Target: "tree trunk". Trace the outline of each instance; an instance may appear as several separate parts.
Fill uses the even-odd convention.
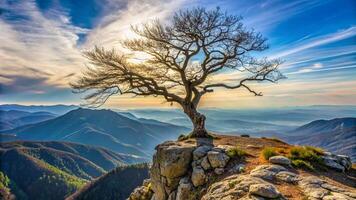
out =
[[[207,137],[208,135],[208,134],[205,128],[205,119],[206,119],[204,115],[198,112],[193,104],[189,104],[189,105],[184,106],[184,111],[189,117],[193,125],[193,131],[191,134],[192,137]]]

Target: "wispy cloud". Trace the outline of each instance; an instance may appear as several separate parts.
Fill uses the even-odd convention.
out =
[[[335,42],[349,38],[356,36],[356,28],[354,25],[353,27],[340,31],[326,35],[324,35],[317,37],[311,38],[295,45],[295,46],[288,49],[289,50],[282,51],[271,56],[270,57],[271,59],[278,58],[282,58],[287,56],[293,54],[304,51],[308,49]]]
[[[63,85],[63,82],[55,82],[56,76],[63,76],[77,70],[83,63],[83,59],[80,50],[77,48],[78,34],[86,33],[88,30],[73,26],[69,22],[68,16],[64,13],[56,12],[55,18],[51,18],[52,15],[44,16],[37,7],[35,1],[23,1],[19,2],[1,1],[0,8],[5,11],[0,17],[0,27],[1,31],[0,38],[0,57],[1,63],[0,67],[2,72],[7,75],[16,77],[17,74],[30,77],[34,75],[29,69],[35,69],[47,75],[46,83],[50,85]]]
[[[35,0],[17,1],[5,0],[0,2],[0,23],[0,68],[1,72],[0,81],[0,93],[11,95],[16,99],[16,92],[22,95],[29,93],[49,99],[55,92],[60,90],[63,96],[68,98],[69,90],[68,82],[76,76],[82,69],[87,61],[83,58],[81,51],[93,48],[96,45],[111,48],[119,48],[119,41],[125,38],[134,37],[129,26],[155,19],[159,19],[164,22],[176,11],[180,8],[189,8],[195,6],[201,6],[212,8],[218,6],[232,14],[242,15],[247,26],[268,34],[277,29],[280,24],[289,23],[289,19],[300,17],[307,12],[332,2],[330,1],[299,0],[295,1],[258,1],[260,2],[225,0],[220,1],[206,0],[159,0],[155,1],[137,0],[106,0],[103,6],[103,14],[94,15],[99,19],[91,19],[93,23],[90,30],[79,27],[78,23],[74,24],[72,17],[66,9],[58,8],[56,4],[45,11],[39,9]],[[278,85],[268,84],[264,85],[256,84],[252,86],[267,95],[261,98],[255,98],[245,91],[241,90],[228,92],[220,90],[204,99],[202,105],[211,106],[222,106],[249,105],[254,104],[261,106],[276,104],[297,104],[301,102],[317,103],[329,96],[331,100],[350,103],[355,102],[352,98],[356,96],[352,89],[356,89],[353,82],[346,79],[356,74],[351,72],[356,67],[355,58],[355,45],[344,41],[356,36],[356,27],[349,24],[348,28],[343,27],[332,33],[337,28],[331,28],[328,33],[315,31],[309,33],[305,33],[293,42],[276,47],[272,45],[272,49],[265,54],[271,58],[281,58],[286,60],[281,69],[291,78],[283,81]],[[108,103],[132,106],[162,106],[160,100],[149,98],[140,99],[136,100],[128,97],[116,97]],[[225,81],[231,83],[241,78],[241,73],[230,71],[219,75],[209,81]],[[284,41],[287,36],[272,35]],[[343,42],[343,45],[330,45]],[[312,24],[320,23],[316,20]]]
[[[171,0],[167,1],[161,0],[154,1],[134,0],[130,0],[124,9],[114,11],[109,15],[102,18],[97,27],[90,32],[87,38],[87,42],[82,46],[85,48],[91,48],[95,45],[104,46],[110,48],[119,48],[119,44],[122,39],[134,37],[134,33],[132,33],[131,29],[131,25],[136,25],[141,24],[150,20],[158,19],[164,21],[187,2],[189,0]],[[112,0],[113,4],[116,0]]]

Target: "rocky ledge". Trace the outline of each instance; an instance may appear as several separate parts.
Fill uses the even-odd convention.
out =
[[[251,169],[246,169],[247,162],[242,162],[237,156],[231,157],[228,152],[235,146],[227,145],[215,145],[211,142],[202,141],[196,142],[188,141],[166,142],[157,146],[153,159],[152,166],[150,172],[150,179],[145,181],[143,186],[136,188],[129,198],[131,200],[192,200],[197,199],[208,200],[259,199],[289,199],[288,191],[294,191],[299,195],[296,199],[317,199],[321,200],[342,199],[356,199],[356,192],[353,187],[345,186],[336,183],[330,179],[317,177],[311,174],[296,170],[291,166],[291,162],[287,157],[281,156],[277,156],[271,157],[267,163],[256,165]],[[351,168],[352,164],[350,160],[347,156],[338,156],[330,153],[326,153],[323,158],[326,166],[333,170],[345,172]]]

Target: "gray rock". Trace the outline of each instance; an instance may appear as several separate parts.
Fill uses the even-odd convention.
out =
[[[288,170],[284,167],[279,165],[275,165],[271,164],[273,165],[261,165],[257,166],[254,170],[251,171],[257,171],[263,169],[265,169],[269,171],[277,173],[281,171],[286,171]]]
[[[189,199],[189,197],[193,187],[194,186],[190,183],[188,178],[182,178],[180,181],[177,191],[176,198],[176,200],[185,200]]]
[[[286,171],[282,171],[280,172],[275,175],[276,179],[284,182],[291,183],[296,183],[298,180],[298,175],[294,173]]]
[[[192,153],[195,148],[193,145],[185,144],[179,147],[176,143],[168,146],[158,145],[157,155],[159,163],[161,174],[162,175],[166,177],[171,178],[179,177],[183,175],[188,171],[190,163],[192,159]]]
[[[263,178],[261,179],[269,180],[273,180],[276,174],[275,172],[264,169],[259,169],[261,170],[257,170],[251,171],[250,175],[254,177]]]
[[[215,168],[214,170],[215,174],[220,175],[224,173],[224,168]]]
[[[280,192],[271,184],[253,184],[255,185],[251,185],[249,191],[250,193],[256,195],[268,198],[277,198],[281,196]]]
[[[170,193],[167,200],[176,200],[176,191],[174,191]]]
[[[201,164],[201,167],[205,170],[207,170],[211,169],[211,165],[210,164],[207,156],[203,157]]]
[[[200,146],[193,151],[193,160],[197,160],[205,156],[209,150],[211,150],[212,147],[211,146],[203,145],[204,146]]]
[[[352,167],[352,162],[350,157],[345,155],[337,155],[337,157],[339,161],[339,163],[343,166],[344,166],[345,169],[348,170]]]
[[[326,166],[330,168],[338,171],[343,171],[341,172],[345,171],[345,167],[338,163],[338,160],[332,157],[326,156],[321,157],[323,158],[323,161]]]
[[[282,171],[287,171],[287,169],[279,165],[261,165],[257,167],[250,172],[250,175],[254,177],[257,177],[268,180],[273,180],[276,174]]]
[[[245,165],[243,164],[237,164],[228,171],[231,173],[240,173],[245,171]]]
[[[150,174],[152,189],[154,193],[157,200],[167,199],[171,191],[176,189],[177,179],[187,173],[190,167],[190,164],[192,160],[192,152],[197,147],[193,144],[190,144],[178,142],[166,142],[161,144],[156,147],[156,152],[153,157],[152,167],[150,169]]]
[[[305,195],[309,199],[314,199],[333,200],[340,200],[342,199],[347,200],[356,199],[356,193],[348,190],[345,188],[341,188],[317,177],[313,176],[310,176],[306,177],[301,177],[299,183],[298,181],[299,186],[303,191]]]
[[[288,157],[282,156],[273,156],[269,158],[269,162],[275,164],[286,165],[290,165],[291,163],[290,159],[286,158]]]
[[[324,200],[354,200],[354,198],[352,198],[346,195],[339,193],[333,193],[335,192],[332,193],[329,195],[324,196],[323,199]]]
[[[207,154],[209,162],[213,168],[224,168],[228,162],[230,158],[224,153],[215,151],[209,151]]]
[[[263,180],[259,178],[252,177],[248,175],[244,175],[236,174],[227,177],[214,183],[209,186],[206,193],[202,198],[202,200],[233,200],[242,198],[247,197],[245,198],[249,199],[246,195],[248,194],[250,186],[251,185],[263,183],[268,183]]]
[[[200,167],[197,167],[193,168],[193,169],[191,177],[191,180],[194,186],[197,187],[205,184],[207,180],[207,178],[205,174],[203,169]]]

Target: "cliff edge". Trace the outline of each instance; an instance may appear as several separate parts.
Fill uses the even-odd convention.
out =
[[[199,199],[206,200],[259,199],[317,199],[321,200],[342,199],[356,199],[356,181],[355,170],[352,166],[350,158],[346,156],[333,154],[314,147],[293,146],[276,139],[214,135],[212,138],[196,139],[188,139],[180,141],[168,141],[157,146],[153,157],[149,180],[145,180],[143,185],[135,189],[130,196],[130,200],[190,200]]]

